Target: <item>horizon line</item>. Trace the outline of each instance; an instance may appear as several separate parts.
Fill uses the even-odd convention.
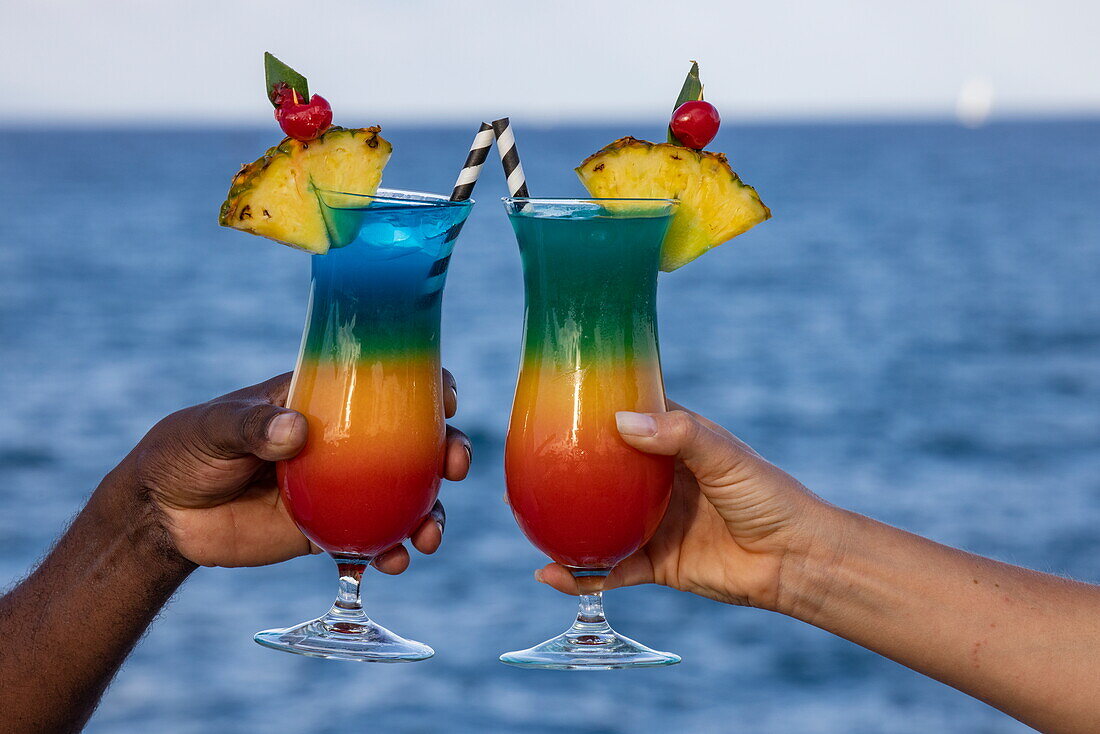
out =
[[[188,120],[172,119],[166,116],[151,116],[141,119],[106,117],[59,117],[35,120],[0,117],[0,130],[112,129],[211,130],[253,131],[268,127],[267,122],[229,119],[215,125],[198,119]],[[938,124],[967,126],[957,115],[945,112],[929,113],[843,113],[742,116],[723,119],[725,125],[745,127],[834,125],[853,125]],[[1040,111],[1029,110],[1007,111],[991,114],[982,126],[996,125],[1000,123],[1044,122],[1100,122],[1100,109]],[[534,115],[528,118],[522,115],[512,115],[526,127],[536,129],[579,128],[597,128],[639,124],[661,124],[663,119],[647,116],[631,116],[609,117],[578,123],[565,118]],[[473,118],[446,116],[427,121],[420,117],[393,117],[383,126],[419,129],[446,127],[465,127],[476,123]]]

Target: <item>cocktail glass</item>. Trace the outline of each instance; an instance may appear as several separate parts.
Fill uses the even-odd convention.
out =
[[[292,627],[259,632],[254,639],[263,646],[309,656],[375,662],[417,661],[435,654],[429,646],[405,639],[373,622],[364,612],[360,598],[360,578],[373,557],[408,538],[431,509],[437,497],[444,461],[445,441],[440,358],[440,304],[450,255],[456,238],[471,209],[472,201],[452,202],[443,196],[383,189],[373,196],[321,191],[318,195],[334,246],[325,254],[312,257],[312,286],[303,339],[287,405],[305,415],[310,430],[305,448],[294,458],[276,465],[283,500],[301,531],[336,560],[340,576],[337,600],[324,616]]]
[[[505,464],[509,503],[521,529],[535,546],[568,569],[587,586],[597,585],[619,562],[641,548],[652,537],[668,506],[673,476],[673,457],[647,455],[627,445],[616,430],[616,411],[663,412],[666,408],[657,339],[655,297],[661,245],[678,202],[672,200],[634,199],[545,199],[511,198],[503,200],[519,245],[523,265],[526,302],[522,360],[507,440]],[[501,655],[502,662],[522,667],[560,669],[603,669],[670,665],[681,661],[678,655],[653,650],[613,631],[604,616],[601,591],[581,594],[577,620],[566,632],[532,648]]]

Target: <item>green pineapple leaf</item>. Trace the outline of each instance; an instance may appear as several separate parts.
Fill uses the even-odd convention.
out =
[[[282,62],[269,52],[265,52],[264,59],[267,97],[275,105],[275,87],[279,84],[285,84],[296,92],[301,100],[305,102],[310,100],[306,78]]]
[[[703,86],[701,83],[699,75],[699,69],[697,61],[692,60],[692,65],[687,76],[672,111],[674,111],[688,101],[703,100]],[[683,147],[683,144],[675,136],[670,127],[668,130],[668,142],[675,145]]]

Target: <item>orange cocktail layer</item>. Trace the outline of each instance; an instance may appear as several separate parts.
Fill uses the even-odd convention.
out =
[[[303,355],[295,374],[289,407],[306,415],[310,434],[305,448],[296,458],[279,464],[280,487],[295,522],[314,543],[329,552],[373,556],[407,538],[430,510],[438,494],[444,458],[444,424],[440,406],[440,368],[436,357],[392,353],[381,356],[339,360]]]
[[[615,426],[615,411],[663,412],[665,407],[660,371],[655,359],[597,360],[585,367],[573,370],[548,362],[539,363],[538,352],[529,353],[520,374],[506,449],[506,470],[509,501],[520,527],[533,544],[560,564],[583,568],[610,568],[648,542],[663,516],[669,501],[674,459],[641,453],[624,443]]]

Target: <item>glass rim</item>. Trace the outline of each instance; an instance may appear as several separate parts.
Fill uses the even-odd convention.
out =
[[[356,209],[366,207],[350,206],[335,206],[323,200],[323,195],[344,196],[358,198],[370,203],[377,202],[390,205],[403,206],[423,206],[443,208],[472,206],[475,202],[472,198],[460,201],[452,201],[448,195],[402,189],[386,188],[378,188],[375,194],[367,194],[314,187],[314,191],[322,196],[322,202],[327,206],[334,209]]]
[[[679,199],[671,198],[619,197],[517,197],[507,196],[500,199],[506,204],[512,203],[549,204],[583,204],[592,203],[599,204],[605,202],[627,202],[677,204],[681,203]]]

